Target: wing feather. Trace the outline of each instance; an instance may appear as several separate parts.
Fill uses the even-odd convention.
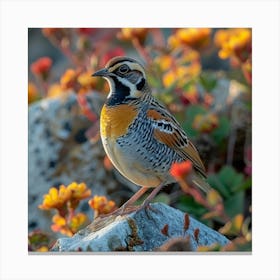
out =
[[[154,137],[160,142],[166,145],[171,149],[172,149],[185,160],[191,160],[193,164],[195,169],[204,177],[206,177],[205,168],[202,162],[198,152],[196,148],[188,138],[186,134],[183,130],[178,122],[174,118],[163,106],[159,104],[154,104],[156,105],[151,107],[147,112],[147,116],[152,120],[152,124],[154,129]]]

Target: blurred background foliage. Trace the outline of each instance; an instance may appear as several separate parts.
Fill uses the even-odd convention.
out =
[[[28,104],[47,98],[60,98],[74,91],[77,95],[82,111],[91,122],[98,122],[98,117],[91,110],[84,96],[94,91],[98,93],[104,101],[109,90],[108,85],[103,79],[94,79],[90,76],[94,71],[102,68],[110,58],[121,55],[130,56],[140,60],[147,70],[148,79],[154,95],[174,114],[190,138],[197,146],[207,170],[209,184],[214,188],[204,199],[191,192],[186,192],[178,186],[167,186],[156,199],[187,212],[199,220],[224,234],[234,242],[226,250],[251,250],[251,193],[252,171],[251,117],[252,101],[252,38],[251,29],[243,28],[226,29],[204,28],[46,28],[39,29],[30,28],[29,33],[29,53]],[[68,216],[77,217],[78,213],[74,213],[76,207],[70,207],[71,196],[65,196],[65,191],[68,187],[62,187],[64,206],[54,203],[54,207],[45,207],[46,196],[40,206],[42,210],[56,209],[53,230],[59,231],[71,237],[88,219],[82,216],[75,220],[75,227],[66,222]],[[29,250],[47,251],[46,243],[52,239],[38,230],[29,234]],[[114,203],[104,198],[96,198],[89,203],[97,213],[115,209]],[[50,190],[49,199],[56,201],[59,197],[58,191]],[[111,169],[110,162],[104,158],[104,168]],[[202,250],[224,250],[213,246]],[[89,140],[98,138],[98,136],[88,134]],[[62,207],[68,211],[61,212]]]

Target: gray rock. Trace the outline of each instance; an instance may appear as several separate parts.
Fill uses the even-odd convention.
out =
[[[109,252],[114,251],[182,251],[186,250],[191,251],[195,251],[198,246],[208,246],[215,243],[222,245],[226,245],[229,241],[226,237],[206,226],[182,212],[178,210],[161,203],[151,204],[152,209],[146,209],[123,216],[110,216],[106,218],[95,220],[93,223],[70,238],[62,238],[58,239],[52,251],[77,251]],[[167,244],[172,242],[175,244]]]
[[[49,189],[54,186],[58,187],[61,184],[67,185],[74,181],[79,182],[85,182],[92,191],[92,194],[105,195],[116,190],[118,184],[114,178],[112,172],[106,171],[103,165],[104,151],[100,140],[94,143],[87,139],[85,133],[93,125],[82,113],[78,103],[76,94],[70,93],[61,98],[57,99],[47,99],[35,103],[29,106],[28,123],[28,201],[29,205],[28,212],[29,231],[38,228],[45,231],[50,231],[51,218],[54,213],[37,209],[42,202],[44,194],[48,193]],[[98,94],[91,93],[87,97],[92,106],[92,110],[98,115],[103,102],[100,98]],[[92,210],[88,209],[87,201],[81,204],[82,211],[90,217],[92,216]]]

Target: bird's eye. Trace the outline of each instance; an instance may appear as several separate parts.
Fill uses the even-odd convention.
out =
[[[129,67],[125,64],[124,64],[120,66],[118,70],[120,74],[125,74],[129,71]]]

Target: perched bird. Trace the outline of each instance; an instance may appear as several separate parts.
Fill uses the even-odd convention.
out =
[[[147,80],[144,67],[137,61],[131,58],[125,57],[115,57],[106,64],[105,68],[95,72],[92,76],[96,77],[99,76],[105,78],[108,82],[110,87],[110,91],[101,112],[100,121],[101,138],[105,150],[112,163],[123,176],[137,185],[143,187],[131,197],[119,210],[122,214],[150,188],[155,188],[144,202],[141,208],[147,206],[162,187],[176,181],[169,173],[172,164],[176,162],[181,162],[186,160],[190,160],[197,175],[193,177],[193,181],[198,187],[207,192],[210,186],[201,178],[206,177],[205,169],[197,150],[188,137],[180,125],[167,109],[156,100],[152,95]]]

